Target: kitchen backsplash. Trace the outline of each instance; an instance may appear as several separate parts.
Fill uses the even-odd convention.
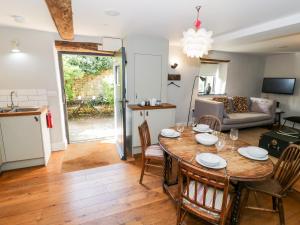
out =
[[[0,89],[0,107],[6,107],[11,105],[10,95],[11,91],[15,91],[16,94],[13,95],[13,101],[16,107],[17,106],[39,106],[48,105],[48,93],[46,89],[16,89],[12,90],[6,89]]]

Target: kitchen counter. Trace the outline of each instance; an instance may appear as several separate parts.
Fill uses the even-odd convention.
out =
[[[134,111],[139,110],[146,110],[161,109],[165,109],[176,108],[176,105],[175,105],[168,103],[161,103],[160,105],[156,106],[140,106],[135,104],[133,105],[128,105],[128,108]]]
[[[6,112],[0,112],[0,117],[5,117],[20,116],[24,116],[37,115],[41,115],[42,113],[46,113],[48,110],[47,106],[40,106],[42,107],[37,107],[37,110],[26,111],[18,112],[12,112],[14,111]],[[34,107],[19,107],[22,108],[36,108]]]

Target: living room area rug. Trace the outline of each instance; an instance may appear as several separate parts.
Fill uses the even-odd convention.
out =
[[[94,141],[82,143],[74,143],[69,145],[65,153],[64,158],[62,164],[62,172],[68,172],[87,169],[92,168],[104,166],[111,164],[120,163],[121,160],[117,151],[116,146],[114,140],[106,140],[104,141]]]

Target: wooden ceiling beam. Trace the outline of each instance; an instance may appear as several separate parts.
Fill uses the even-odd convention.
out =
[[[213,63],[228,63],[231,61],[229,60],[218,59],[206,58],[200,58],[200,62],[203,63],[210,63],[208,62]]]
[[[113,56],[115,53],[116,52],[110,51],[97,50],[99,45],[101,46],[103,44],[98,43],[84,42],[79,42],[61,41],[57,40],[56,42],[55,40],[55,44],[57,51],[61,52],[76,53],[84,53],[91,54],[89,53],[96,54],[109,56]]]
[[[74,38],[73,17],[71,0],[45,0],[52,18],[59,33],[62,39],[67,40],[73,40]]]

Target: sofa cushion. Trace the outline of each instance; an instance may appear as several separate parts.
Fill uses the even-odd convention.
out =
[[[251,97],[251,110],[252,112],[256,112],[263,113],[272,114],[272,107],[274,103],[274,101],[272,100],[261,98],[257,98]]]
[[[244,112],[248,112],[249,110],[249,102],[248,97],[237,96],[233,96],[235,97],[232,97],[232,100],[234,111],[235,112],[239,113]]]
[[[232,113],[232,109],[230,104],[229,101],[228,97],[215,97],[212,99],[213,101],[222,102],[224,104],[224,108],[225,114]]]
[[[272,118],[270,114],[253,112],[248,112],[246,113],[234,113],[228,114],[228,118],[224,118],[223,120],[223,124],[229,125],[230,124],[235,124],[246,123],[255,122],[259,121],[268,120]]]

